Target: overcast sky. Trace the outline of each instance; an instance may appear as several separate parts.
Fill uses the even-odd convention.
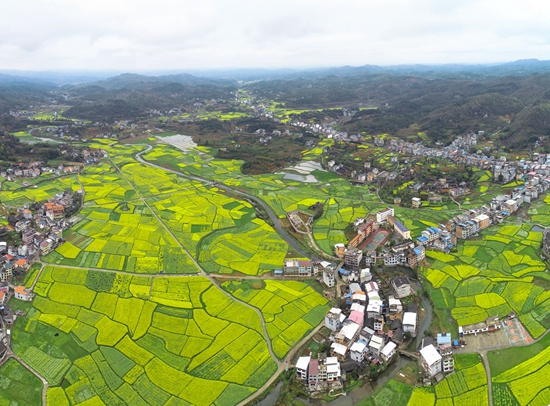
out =
[[[527,58],[550,59],[550,1],[540,0],[286,0],[3,0],[0,18],[0,69],[41,70],[108,70],[134,71],[186,69],[316,67],[375,64],[382,65],[414,63],[479,63],[504,62]]]

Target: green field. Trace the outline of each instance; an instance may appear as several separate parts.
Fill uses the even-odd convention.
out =
[[[45,257],[44,261],[56,264],[106,269],[136,273],[152,274],[161,273],[195,273],[199,271],[176,241],[164,228],[145,205],[137,201],[124,207],[118,204],[85,207],[78,215],[83,219],[64,234],[67,242]]]
[[[532,351],[527,352],[533,356],[517,365],[515,362],[509,364],[509,369],[505,370],[499,374],[492,377],[493,404],[498,406],[503,405],[546,405],[550,404],[550,381],[548,378],[550,375],[550,346],[548,346],[534,355]],[[500,356],[506,356],[511,355],[512,349],[502,351],[502,355],[498,354]],[[538,345],[533,349],[539,349]],[[519,349],[514,349],[517,353]]]
[[[0,191],[0,200],[3,205],[9,207],[19,207],[29,203],[45,201],[60,193],[68,189],[75,191],[81,188],[77,181],[76,175],[61,177],[53,180],[49,179],[50,175],[46,175],[38,178],[30,179],[25,179],[24,181],[31,183],[46,179],[46,181],[37,185],[33,185],[29,187],[22,188],[22,181],[12,182],[4,182],[2,185],[2,191]]]
[[[119,145],[103,145],[97,145],[105,149],[123,173],[107,162],[88,167],[79,177],[85,192],[85,205],[79,215],[82,219],[78,224],[65,233],[66,243],[44,259],[51,263],[147,274],[164,273],[197,273],[198,269],[165,227],[169,229],[190,254],[196,258],[207,272],[234,273],[257,275],[281,267],[287,252],[287,245],[264,220],[255,219],[256,213],[250,204],[227,196],[214,187],[208,188],[199,182],[190,181],[176,175],[135,162],[132,156],[142,147],[129,147],[122,153]],[[152,211],[141,201],[140,196],[145,198]]]
[[[255,281],[234,280],[222,283],[222,287],[235,297],[259,309],[262,313],[265,320],[268,333],[272,341],[272,348],[277,357],[282,359],[301,339],[305,335],[322,321],[329,308],[328,300],[317,293],[306,283],[293,281],[277,281],[273,280]]]
[[[318,183],[304,183],[283,178],[284,174],[243,175],[240,170],[243,161],[233,160],[220,160],[212,157],[214,149],[202,147],[183,153],[175,148],[158,144],[153,150],[143,155],[143,158],[153,163],[191,175],[195,175],[221,182],[228,186],[244,190],[266,202],[280,218],[284,218],[286,212],[294,210],[308,211],[309,207],[319,201],[325,205],[323,214],[313,225],[314,238],[321,249],[331,255],[335,243],[348,242],[343,232],[356,218],[386,208],[387,204],[380,202],[375,193],[371,193],[364,187],[353,185],[346,179],[337,177],[327,172],[321,172]],[[412,210],[396,207],[396,216],[406,224],[411,230],[413,237],[419,236],[422,230],[426,228],[426,224],[414,219],[421,219],[435,225],[460,212],[450,210],[445,205],[418,210]],[[311,158],[311,151],[304,155],[304,159]]]
[[[421,273],[435,289],[430,292],[433,303],[439,310],[450,310],[458,325],[470,324],[482,321],[489,316],[497,315],[503,317],[513,310],[519,315],[520,320],[535,339],[550,327],[550,292],[544,287],[550,276],[546,270],[546,264],[541,260],[536,251],[542,238],[542,233],[532,232],[530,225],[505,225],[500,227],[493,226],[482,232],[480,239],[463,241],[459,244],[457,253],[447,254],[435,251],[427,251],[426,255],[431,264],[429,268],[421,269]]]
[[[428,406],[451,405],[478,405],[480,406],[488,404],[488,393],[487,376],[480,357],[476,354],[459,354],[455,356],[455,372],[449,375],[443,380],[432,387],[419,387],[415,388],[408,404],[410,406]]]
[[[26,362],[49,381],[48,404],[140,404],[191,403],[197,405],[234,405],[257,390],[276,371],[276,365],[270,357],[259,318],[254,310],[230,298],[203,277],[157,278],[47,266],[38,281],[33,307],[25,318],[19,318],[13,330],[13,350]]]
[[[0,405],[9,405],[32,406],[41,404],[43,383],[16,360],[12,358],[5,363],[0,370]]]

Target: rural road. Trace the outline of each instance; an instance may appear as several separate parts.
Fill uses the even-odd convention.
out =
[[[141,155],[150,151],[153,147],[148,145],[147,149],[136,154],[136,159],[143,164],[165,171],[167,171],[190,180],[198,181],[202,183],[212,184],[221,189],[234,193],[254,202],[265,210],[278,233],[287,243],[290,246],[295,250],[306,257],[310,257],[310,254],[306,253],[296,240],[283,228],[279,221],[279,218],[270,206],[268,205],[262,200],[254,196],[237,189],[232,188],[221,183],[205,179],[197,176],[185,174],[181,172],[166,168],[149,162],[142,158]],[[311,258],[314,260],[318,260],[318,258]]]
[[[109,156],[109,158],[112,164],[129,185],[131,185],[137,195],[167,232],[172,237],[191,260],[200,272],[198,274],[209,279],[211,283],[215,286],[225,295],[232,300],[234,300],[251,309],[254,310],[260,319],[262,328],[269,352],[271,357],[278,364],[279,368],[281,364],[275,355],[272,349],[272,344],[266,326],[265,320],[261,311],[257,308],[231,295],[219,286],[211,275],[205,272],[198,262],[190,253],[187,249],[173,233],[167,225],[162,220],[150,206],[146,199],[141,194],[136,186],[131,182]]]

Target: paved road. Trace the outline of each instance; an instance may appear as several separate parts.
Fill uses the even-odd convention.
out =
[[[221,183],[211,181],[197,176],[185,174],[181,172],[166,168],[149,162],[143,159],[141,155],[149,151],[153,148],[150,144],[147,149],[136,154],[136,159],[142,163],[161,170],[170,172],[187,179],[197,181],[211,185],[212,184],[221,189],[234,193],[254,202],[265,210],[278,233],[287,243],[291,247],[305,257],[309,257],[311,254],[306,253],[300,245],[281,225],[278,217],[271,207],[262,200],[255,196],[234,188],[225,185]],[[311,258],[316,260],[319,258]]]
[[[259,316],[269,352],[274,361],[280,366],[280,362],[275,355],[272,349],[272,344],[266,328],[265,320],[260,310],[253,306],[231,295],[219,286],[211,275],[205,272],[204,270],[187,249],[165,224],[162,220],[150,206],[146,200],[135,186],[126,176],[114,162],[111,158],[110,159],[112,164],[120,174],[133,188],[137,195],[167,232],[177,243],[180,247],[187,255],[198,269],[200,275],[205,277],[225,295],[229,298],[238,302],[255,311],[258,316]]]
[[[296,351],[299,349],[317,333],[320,329],[324,327],[324,319],[320,324],[305,337],[295,346],[292,348],[285,358],[284,362],[278,362],[279,365],[277,371],[273,375],[263,386],[250,396],[244,400],[239,403],[238,406],[243,406],[250,402],[265,392],[271,384],[273,384],[278,378],[281,373],[287,368],[292,368],[294,367],[290,362],[294,356]]]

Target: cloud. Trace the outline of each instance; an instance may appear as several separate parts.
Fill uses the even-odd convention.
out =
[[[132,71],[243,67],[293,67],[380,64],[461,62],[474,63],[505,61],[529,57],[546,59],[550,49],[550,26],[545,19],[550,13],[550,3],[533,0],[518,2],[507,0],[465,0],[448,2],[437,0],[342,0],[337,2],[322,0],[281,0],[268,2],[247,0],[157,1],[130,0],[5,0],[0,18],[0,69],[115,69]]]

